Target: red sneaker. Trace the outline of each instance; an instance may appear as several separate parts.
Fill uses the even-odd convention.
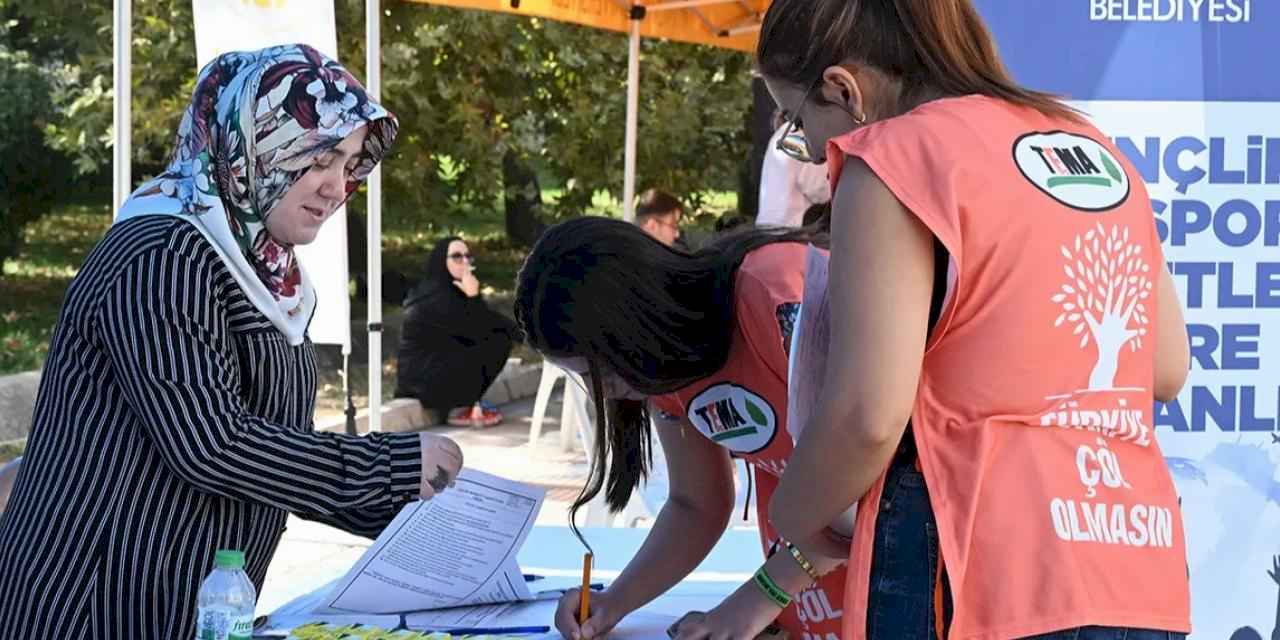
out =
[[[448,416],[447,423],[452,426],[459,427],[467,427],[472,426],[472,418],[473,408],[462,407],[451,410]]]
[[[503,416],[501,412],[495,409],[484,408],[478,404],[470,408],[461,408],[453,410],[450,414],[448,421],[450,425],[461,427],[484,428],[495,426],[503,422]]]
[[[473,426],[480,428],[485,428],[495,426],[501,423],[504,418],[502,413],[496,409],[484,407],[477,405],[473,410],[472,416]]]

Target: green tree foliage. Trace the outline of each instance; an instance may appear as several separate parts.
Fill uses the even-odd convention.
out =
[[[6,260],[14,255],[20,246],[23,228],[46,212],[58,191],[58,181],[67,178],[69,173],[65,157],[51,152],[45,144],[43,130],[53,112],[51,97],[58,79],[58,70],[34,64],[26,52],[12,51],[0,43],[0,87],[4,87],[4,100],[0,100],[0,273]]]
[[[43,0],[31,3],[23,0],[0,0],[0,14],[13,24],[6,39],[11,47],[29,52],[39,63],[58,66],[67,80],[52,95],[55,110],[45,131],[50,145],[73,159],[80,176],[92,176],[109,170],[111,161],[113,52],[112,47],[113,9],[110,2],[87,3],[75,0]],[[163,166],[173,143],[173,136],[194,84],[195,44],[190,0],[133,1],[132,76],[132,153],[135,179],[157,172]]]
[[[495,186],[502,184],[502,158],[511,153],[563,191],[549,207],[558,217],[584,213],[596,191],[605,190],[620,199],[622,186],[627,50],[625,36],[555,22],[429,6],[400,4],[392,6],[384,51],[385,101],[402,117],[405,137],[388,167],[389,179],[411,207],[426,212],[465,213],[467,206],[492,206]],[[638,187],[658,186],[686,196],[695,209],[704,189],[734,189],[738,167],[749,144],[744,119],[749,100],[750,58],[744,54],[671,42],[643,41],[642,53],[638,156]]]
[[[383,102],[401,118],[401,137],[385,165],[384,215],[391,226],[454,225],[465,217],[502,208],[504,188],[536,200],[535,180],[523,179],[504,186],[504,159],[508,177],[536,178],[560,194],[543,208],[548,217],[572,216],[588,210],[597,191],[621,198],[627,48],[625,35],[527,18],[383,0]],[[671,42],[645,41],[642,50],[637,187],[658,186],[682,195],[695,210],[703,190],[733,190],[750,143],[744,120],[751,101],[749,55]],[[111,159],[112,4],[61,0],[0,0],[0,17],[15,25],[3,39],[12,47],[29,52],[34,62],[58,67],[66,81],[51,93],[53,110],[44,129],[50,145],[71,157],[81,176],[107,172]],[[133,3],[133,174],[137,181],[162,168],[194,80],[195,43],[190,0],[151,0]],[[335,0],[341,60],[359,77],[364,78],[364,1]]]

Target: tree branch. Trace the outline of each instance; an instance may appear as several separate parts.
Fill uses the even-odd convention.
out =
[[[1130,299],[1128,305],[1121,318],[1125,327],[1128,323],[1128,322],[1132,315],[1140,298],[1140,290],[1145,280],[1139,280],[1134,287],[1134,293]]]
[[[1125,346],[1132,340],[1139,335],[1138,331],[1126,329],[1125,332],[1125,338],[1119,343],[1118,347],[1122,349]]]
[[[1100,325],[1098,321],[1094,319],[1091,313],[1087,308],[1082,313],[1091,330],[1096,342],[1100,329]]]

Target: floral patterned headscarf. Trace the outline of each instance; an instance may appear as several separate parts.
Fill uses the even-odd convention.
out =
[[[191,102],[180,124],[174,154],[165,172],[136,189],[122,208],[116,223],[140,215],[164,214],[182,217],[193,223],[217,249],[250,300],[294,344],[301,344],[315,307],[315,293],[301,269],[292,246],[276,241],[264,225],[268,214],[318,157],[364,126],[368,130],[361,154],[345,188],[348,199],[385,155],[399,128],[394,116],[372,100],[344,67],[308,46],[298,44],[222,54],[206,65],[199,75]]]

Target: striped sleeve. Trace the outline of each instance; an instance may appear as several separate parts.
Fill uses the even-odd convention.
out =
[[[210,264],[160,246],[138,255],[118,273],[98,305],[96,332],[127,402],[168,466],[179,477],[207,493],[268,505],[302,515],[328,517],[331,522],[356,521],[364,514],[391,513],[418,495],[421,459],[418,434],[373,434],[362,436],[313,432],[271,423],[249,413],[238,396],[240,374],[228,331],[225,306],[219,302],[222,287],[230,286],[228,278],[219,279]],[[348,519],[334,516],[349,511]]]
[[[398,507],[391,509],[355,509],[340,511],[329,514],[303,513],[298,514],[301,518],[332,526],[352,534],[372,539],[376,539],[399,512]]]

